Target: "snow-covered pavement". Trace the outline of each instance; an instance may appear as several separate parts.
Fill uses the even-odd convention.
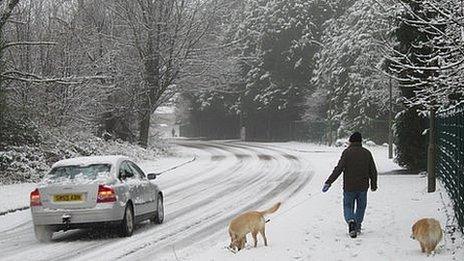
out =
[[[143,259],[158,260],[422,260],[426,257],[420,251],[419,244],[409,238],[412,223],[418,218],[433,217],[439,220],[447,233],[454,225],[449,201],[441,187],[438,192],[430,194],[426,192],[426,179],[418,175],[383,175],[379,177],[379,191],[368,194],[368,207],[364,224],[365,231],[355,240],[348,237],[342,215],[341,178],[325,195],[319,192],[323,182],[337,162],[342,149],[298,143],[262,143],[179,141],[183,162],[195,160],[173,169],[160,162],[145,162],[140,165],[149,172],[166,170],[156,181],[165,194],[166,221],[162,225],[141,224],[131,238],[120,238],[107,231],[97,231],[79,230],[56,233],[52,243],[42,244],[35,241],[29,210],[18,211],[0,216],[0,247],[3,260],[20,260],[32,258],[36,260],[61,260],[66,259],[89,260],[139,260]],[[256,249],[249,246],[235,255],[224,248],[228,243],[227,224],[232,217],[246,210],[267,208],[277,201],[283,201],[282,207],[271,216],[266,228],[269,246],[264,248],[261,237]],[[429,258],[433,260],[464,260],[464,244],[462,236],[459,232],[446,236],[435,256]],[[0,187],[0,206],[4,209],[20,205],[19,198],[28,198],[31,184],[23,184],[13,188]],[[398,167],[386,158],[386,148],[375,146],[372,150],[380,172],[388,172]]]

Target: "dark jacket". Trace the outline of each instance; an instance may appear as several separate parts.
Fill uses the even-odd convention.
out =
[[[347,148],[343,152],[338,164],[334,169],[332,173],[327,180],[326,183],[331,185],[340,175],[343,171],[343,185],[344,191],[350,192],[355,191],[367,191],[369,187],[369,180],[371,188],[377,189],[377,170],[372,155],[369,150],[363,148],[360,142],[354,142]]]

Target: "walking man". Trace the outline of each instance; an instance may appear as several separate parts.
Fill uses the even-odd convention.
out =
[[[361,232],[361,228],[367,203],[367,192],[370,182],[370,187],[372,191],[377,191],[377,170],[372,155],[369,150],[362,147],[362,137],[360,132],[354,132],[349,139],[350,145],[344,150],[338,163],[329,177],[325,182],[322,191],[327,192],[331,185],[340,175],[343,171],[343,187],[344,191],[343,196],[344,218],[348,225],[350,238],[356,238],[357,234]]]

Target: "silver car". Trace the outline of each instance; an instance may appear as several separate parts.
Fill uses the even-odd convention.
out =
[[[133,232],[135,223],[148,219],[159,224],[163,222],[164,217],[163,194],[157,186],[150,181],[156,178],[155,174],[146,175],[135,163],[125,156],[91,156],[63,160],[55,163],[50,171],[43,179],[37,188],[30,195],[30,203],[35,234],[39,241],[50,241],[55,231],[104,225],[116,226],[121,236],[131,236]]]

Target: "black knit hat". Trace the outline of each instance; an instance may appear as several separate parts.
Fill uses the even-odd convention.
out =
[[[355,132],[350,136],[349,141],[350,142],[362,142],[362,137],[361,133],[357,132]]]

